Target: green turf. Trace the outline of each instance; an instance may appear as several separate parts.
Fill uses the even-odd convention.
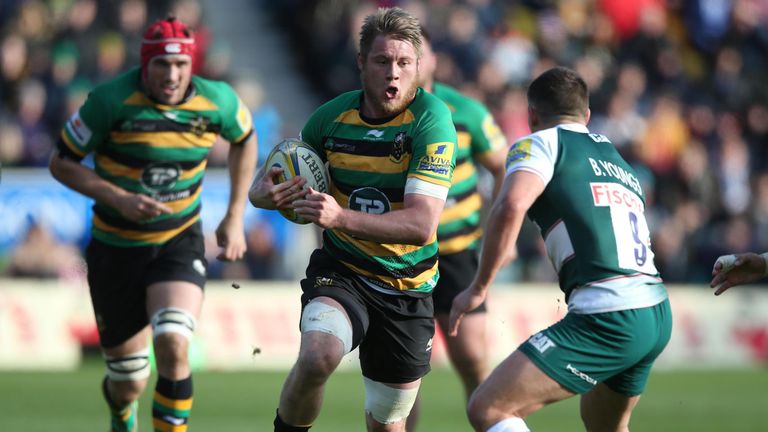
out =
[[[768,405],[768,371],[763,370],[694,371],[690,372],[655,372],[635,413],[632,424],[634,431],[716,432],[727,431],[765,431],[764,415]],[[0,431],[27,432],[62,432],[105,431],[107,424],[106,409],[98,390],[102,369],[100,362],[88,361],[82,369],[73,373],[0,372]],[[195,373],[195,402],[190,424],[191,431],[241,432],[246,431],[270,431],[277,399],[285,372],[266,373],[253,371],[233,373]],[[465,418],[460,386],[454,375],[448,371],[438,370],[428,374],[423,386],[423,412],[420,430],[426,432],[470,431]],[[359,374],[352,372],[339,372],[332,377],[328,386],[323,411],[311,432],[363,432],[363,392]],[[545,408],[528,419],[528,423],[534,431],[583,431],[578,415],[578,399],[571,399]],[[141,432],[150,431],[150,391],[141,400]]]

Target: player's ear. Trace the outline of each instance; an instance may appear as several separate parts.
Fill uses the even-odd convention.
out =
[[[359,51],[357,54],[357,65],[359,70],[362,71],[363,67],[364,60],[361,53]]]
[[[588,124],[590,120],[591,116],[591,111],[588,107],[587,109],[584,116],[585,122],[585,124]]]

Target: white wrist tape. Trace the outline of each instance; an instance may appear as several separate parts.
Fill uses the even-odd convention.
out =
[[[718,263],[721,264],[721,272],[726,273],[732,269],[736,260],[736,256],[734,254],[721,256],[716,260],[715,267]]]

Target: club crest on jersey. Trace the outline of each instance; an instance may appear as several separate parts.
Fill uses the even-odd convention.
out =
[[[406,149],[406,143],[408,142],[408,138],[406,132],[398,132],[395,136],[392,145],[392,149],[390,155],[390,160],[397,163],[401,161]]]
[[[190,122],[190,132],[194,133],[198,137],[202,136],[208,129],[208,125],[210,124],[210,119],[200,116],[198,116]]]

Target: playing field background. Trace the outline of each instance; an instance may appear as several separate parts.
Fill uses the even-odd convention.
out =
[[[733,431],[746,432],[768,431],[765,414],[768,409],[768,369],[735,369],[696,371],[655,371],[650,380],[646,393],[635,412],[632,424],[632,431],[711,432]],[[87,357],[81,368],[74,372],[0,372],[0,432],[82,432],[107,430],[106,408],[98,389],[103,372],[103,363],[95,356]],[[197,372],[194,377],[195,401],[189,430],[220,432],[271,431],[278,395],[286,372]],[[470,431],[465,415],[460,384],[452,372],[442,368],[429,373],[423,384],[423,413],[420,431],[427,432]],[[364,431],[362,382],[358,371],[350,370],[334,374],[328,384],[324,408],[312,432],[348,432]],[[574,399],[545,408],[527,420],[534,431],[583,431],[578,414],[578,400]],[[141,401],[140,431],[150,431],[151,392],[146,392]]]

